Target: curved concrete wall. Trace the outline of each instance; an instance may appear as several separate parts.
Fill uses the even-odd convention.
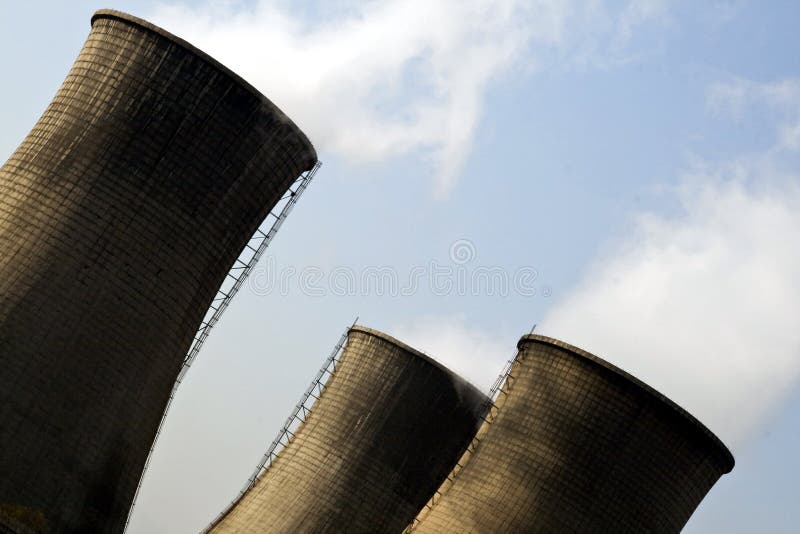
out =
[[[347,344],[333,373],[305,423],[300,426],[292,442],[284,449],[256,483],[212,529],[214,533],[257,533],[268,532],[323,533],[363,532],[400,533],[416,515],[444,479],[475,434],[486,405],[486,397],[472,386],[420,353],[380,332],[355,326],[349,333]]]
[[[0,530],[121,532],[147,455],[172,386],[196,330],[224,277],[256,228],[297,176],[314,165],[317,156],[308,140],[282,112],[246,83],[197,49],[142,20],[106,10],[93,16],[89,37],[58,93],[26,139],[0,171],[0,482]]]
[[[531,334],[520,339],[520,351],[512,367],[509,379],[498,399],[495,415],[479,432],[471,455],[460,460],[463,467],[441,490],[442,495],[418,517],[418,523],[409,530],[416,534],[452,532],[553,532],[678,533],[718,478],[733,468],[733,458],[721,442],[693,417],[645,384],[595,356],[557,340]]]

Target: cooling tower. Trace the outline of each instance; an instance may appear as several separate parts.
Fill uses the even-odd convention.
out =
[[[490,416],[460,464],[463,468],[452,474],[410,529],[414,534],[551,532],[678,533],[718,478],[732,469],[735,461],[728,450],[708,429],[671,401],[633,377],[601,359],[558,340],[530,334],[519,341],[519,351]]]
[[[0,170],[0,474],[0,531],[121,532],[171,388],[190,344],[218,288],[252,234],[293,181],[317,162],[314,149],[301,131],[263,95],[213,59],[183,41],[146,22],[118,12],[101,11],[93,15],[91,33],[60,89],[30,134]]]
[[[413,519],[450,471],[475,434],[487,405],[487,398],[472,386],[421,353],[380,332],[362,327],[354,327],[349,331],[347,344],[323,392],[291,441],[256,482],[210,529],[214,533],[257,533],[268,532],[323,533],[363,532],[400,533]]]

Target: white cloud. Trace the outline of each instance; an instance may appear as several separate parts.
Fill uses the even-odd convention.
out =
[[[514,357],[516,337],[494,334],[468,326],[461,316],[428,316],[393,328],[390,332],[394,337],[423,352],[444,365],[457,374],[465,378],[487,394],[505,363]]]
[[[632,231],[587,269],[583,283],[557,304],[541,324],[542,333],[562,338],[606,358],[655,387],[693,413],[733,447],[740,446],[765,424],[800,378],[800,329],[796,328],[800,309],[800,175],[782,150],[787,138],[780,129],[775,148],[723,165],[702,165],[685,175],[677,194],[682,209],[678,215],[643,214],[637,218]],[[772,105],[786,100],[791,83],[760,86],[745,84],[715,88],[712,94],[738,113],[754,89]]]
[[[342,3],[326,7],[326,20],[314,26],[291,4],[273,0],[259,0],[248,6],[235,2],[209,2],[196,8],[172,3],[161,4],[149,18],[205,50],[257,86],[301,126],[319,148],[358,162],[380,161],[414,152],[432,158],[435,169],[437,194],[446,194],[453,186],[470,151],[480,121],[488,88],[505,75],[520,70],[528,72],[538,63],[536,52],[562,48],[575,57],[609,60],[598,41],[629,41],[633,30],[662,13],[661,2],[632,3],[613,14],[596,2],[582,5],[572,0],[503,0],[492,2],[477,0],[389,0],[384,2]]]

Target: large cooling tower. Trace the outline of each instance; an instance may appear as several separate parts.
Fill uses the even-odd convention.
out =
[[[121,532],[171,389],[194,335],[221,282],[257,227],[298,175],[313,167],[317,157],[308,139],[279,109],[239,77],[191,45],[144,21],[115,11],[100,11],[92,19],[92,31],[66,79],[35,127],[0,171],[0,531]]]
[[[265,532],[308,533],[400,533],[413,519],[446,476],[475,434],[486,406],[486,397],[473,387],[421,353],[380,332],[360,327],[352,327],[339,362],[307,419],[296,431],[292,440],[257,481],[212,527],[211,532],[261,533]]]
[[[697,420],[655,390],[603,360],[558,340],[531,334],[520,339],[518,353],[489,421],[481,428],[470,452],[459,463],[464,466],[447,481],[410,530],[415,534],[553,532],[678,533],[718,478],[733,469],[734,459],[724,445]]]

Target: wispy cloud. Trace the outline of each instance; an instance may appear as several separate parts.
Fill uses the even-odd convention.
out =
[[[617,21],[616,46],[620,47],[625,46],[629,43],[637,29],[654,20],[662,20],[668,15],[668,4],[667,0],[641,0],[629,3],[621,12]]]
[[[800,113],[796,106],[800,101],[800,80],[791,78],[769,83],[760,83],[742,78],[735,77],[730,80],[718,82],[711,85],[707,92],[707,102],[711,110],[723,114],[729,114],[737,118],[741,117],[747,107],[766,104],[782,111]]]
[[[357,162],[373,162],[413,153],[429,158],[434,169],[436,193],[444,195],[453,187],[471,149],[479,125],[488,88],[511,72],[535,70],[541,54],[556,50],[585,62],[610,60],[604,46],[627,44],[634,30],[665,12],[661,2],[633,3],[613,11],[599,3],[580,4],[571,0],[502,0],[491,2],[476,0],[389,0],[384,2],[340,3],[325,7],[325,22],[314,24],[291,4],[274,0],[260,0],[253,3],[211,2],[194,7],[168,2],[160,5],[149,18],[214,55],[261,89],[305,129],[318,147]]]
[[[742,116],[752,98],[760,98],[763,104],[785,106],[787,111],[778,122],[775,145],[764,153],[745,155],[733,162],[699,164],[686,174],[675,193],[681,207],[679,215],[644,214],[637,218],[632,231],[587,269],[584,281],[549,313],[542,325],[542,333],[558,336],[606,357],[657,388],[696,415],[733,446],[739,446],[760,429],[800,379],[800,330],[796,325],[800,310],[800,176],[787,149],[793,137],[785,133],[784,125],[793,123],[800,99],[794,96],[795,81],[764,85],[742,81],[713,87],[709,97],[714,106]]]
[[[504,336],[497,332],[491,333],[467,324],[462,316],[427,316],[397,326],[391,330],[392,335],[413,347],[424,352],[473,384],[484,392],[488,392],[506,362],[514,356],[516,332],[509,336]]]
[[[772,150],[800,151],[800,80],[790,79],[769,83],[759,83],[740,78],[733,78],[732,80],[716,83],[710,87],[707,96],[707,105],[711,111],[721,116],[728,116],[740,121],[750,110],[766,107],[778,115],[778,139]]]

